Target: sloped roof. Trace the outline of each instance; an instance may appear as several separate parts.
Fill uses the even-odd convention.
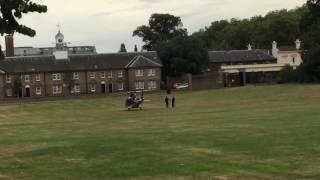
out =
[[[250,62],[269,61],[276,60],[275,58],[268,54],[263,51],[257,50],[233,50],[229,51],[209,51],[209,58],[210,62],[214,63],[218,63],[237,62]]]
[[[145,57],[140,55],[139,55],[135,57],[131,60],[131,62],[126,65],[126,68],[131,68],[148,67],[162,67],[162,65],[161,64],[151,60],[151,59]]]
[[[46,56],[35,56],[13,57],[9,57],[5,59],[5,61],[0,62],[0,70],[10,73],[38,72],[46,72],[69,71],[84,71],[88,70],[111,69],[124,69],[132,60],[138,56],[144,57],[141,59],[148,59],[149,63],[162,64],[156,52],[142,52],[140,53],[124,53],[102,54],[74,55],[70,55],[68,60],[55,60],[54,55]]]

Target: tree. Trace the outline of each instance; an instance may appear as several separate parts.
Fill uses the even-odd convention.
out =
[[[320,33],[319,35],[320,29],[320,0],[307,0],[307,11],[301,20],[300,27],[302,34],[304,44],[303,45],[304,51],[305,53],[303,58],[304,60],[301,66],[301,72],[302,72],[301,76],[303,77],[303,81],[308,82],[320,82]]]
[[[304,48],[308,49],[312,48],[318,44],[319,44],[320,40],[320,33],[319,35],[320,29],[320,0],[308,0],[307,3],[307,11],[304,15],[302,19],[300,24],[300,28],[302,33],[302,37],[304,44]]]
[[[25,14],[26,14],[30,12],[34,12],[43,13],[47,12],[47,6],[38,4],[33,2],[29,0],[0,0],[0,35],[2,36],[5,34],[14,34],[15,32],[23,34],[32,37],[36,35],[36,31],[32,29],[31,28],[19,23],[17,19],[21,19],[24,13]],[[1,50],[0,54],[2,54]]]
[[[209,61],[208,58],[208,52],[200,40],[194,37],[184,36],[178,36],[171,40],[172,41],[163,42],[157,49],[159,56],[163,63],[163,77],[170,76],[178,76],[184,73],[198,74],[202,72],[207,66]]]
[[[138,52],[138,48],[136,44],[134,47],[134,52]]]
[[[211,50],[246,49],[249,42],[255,48],[264,48],[269,49],[272,41],[276,40],[279,44],[286,45],[291,45],[295,39],[299,36],[300,32],[299,24],[302,17],[306,10],[305,6],[290,10],[285,9],[276,11],[270,11],[267,15],[263,16],[255,16],[249,19],[235,19],[215,21],[211,23],[211,25],[193,34],[193,36],[198,37],[202,40],[207,48]]]
[[[126,53],[127,51],[124,43],[123,42],[120,46],[120,48],[119,52],[122,53]]]
[[[152,14],[149,20],[149,24],[140,26],[133,32],[133,36],[137,36],[142,38],[143,42],[146,42],[142,49],[149,50],[147,51],[155,50],[157,45],[163,42],[165,42],[174,38],[174,37],[187,35],[187,30],[183,28],[183,24],[180,17],[178,17],[168,14]]]

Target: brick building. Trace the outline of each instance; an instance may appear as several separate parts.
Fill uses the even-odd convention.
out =
[[[136,90],[148,90],[152,91],[160,89],[161,75],[161,64],[156,52],[145,52],[143,53],[102,54],[80,55],[71,55],[64,59],[58,59],[54,56],[37,56],[15,57],[9,57],[0,63],[0,98],[18,97],[34,97],[57,96],[64,96],[82,94],[105,94],[117,92],[122,92]]]
[[[140,90],[153,91],[160,90],[161,74],[161,70],[162,64],[156,52],[125,53],[99,54],[94,53],[90,54],[69,54],[69,49],[64,42],[64,36],[59,32],[56,36],[56,45],[55,50],[52,55],[24,56],[6,57],[4,61],[0,62],[0,99],[14,97],[34,97],[32,98],[51,96],[64,96],[86,94],[107,94],[117,92],[122,92]]]

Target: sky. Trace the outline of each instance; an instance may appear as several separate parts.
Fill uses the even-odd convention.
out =
[[[27,14],[19,21],[36,30],[38,34],[32,38],[21,35],[15,34],[15,47],[25,46],[42,47],[49,47],[54,46],[55,39],[54,38],[58,30],[58,24],[60,24],[62,33],[64,34],[66,42],[70,42],[70,46],[87,45],[94,45],[99,53],[116,52],[120,49],[120,44],[124,42],[128,51],[133,51],[135,43],[140,47],[144,44],[139,37],[132,37],[132,33],[139,25],[146,25],[151,14],[156,13],[167,13],[182,17],[183,26],[188,29],[189,34],[210,25],[210,23],[216,20],[235,18],[249,18],[256,15],[265,15],[268,11],[283,9],[291,9],[302,5],[307,0],[287,0],[285,1],[277,0],[183,0],[83,0],[32,0],[35,2],[43,4],[48,6],[48,12],[44,14],[35,13]],[[0,38],[2,46],[4,42],[4,38]]]

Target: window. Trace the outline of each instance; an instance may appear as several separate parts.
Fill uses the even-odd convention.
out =
[[[149,69],[148,72],[148,76],[155,76],[156,74],[156,73],[155,69]]]
[[[123,83],[119,83],[118,86],[118,90],[120,91],[124,90],[124,84]]]
[[[71,93],[80,93],[81,92],[80,89],[80,85],[79,84],[75,84],[72,89]]]
[[[148,89],[156,89],[157,88],[157,84],[156,81],[149,81],[148,84]]]
[[[118,77],[121,78],[123,77],[123,71],[118,71]]]
[[[138,81],[136,82],[135,83],[135,88],[138,90],[140,90],[144,89],[144,81]]]
[[[41,81],[41,75],[40,74],[36,74],[36,80],[37,82]]]
[[[30,75],[25,75],[24,78],[25,78],[25,82],[29,82],[30,80]]]
[[[137,77],[140,77],[144,75],[143,72],[143,70],[136,70],[135,73]]]
[[[90,91],[94,93],[95,91],[96,93],[96,85],[95,84],[91,84],[90,87]]]
[[[12,97],[13,93],[13,90],[11,88],[7,88],[6,90],[6,94],[8,97]]]
[[[11,76],[10,75],[6,75],[6,81],[7,83],[11,83]]]
[[[36,87],[36,95],[41,95],[41,87]]]
[[[95,77],[95,72],[90,72],[89,75],[91,79],[94,79]]]
[[[79,79],[79,73],[78,72],[74,72],[73,75],[73,79],[75,80]]]
[[[52,74],[52,77],[54,81],[55,81],[61,80],[61,74],[59,73],[54,73],[56,74]]]
[[[109,71],[108,74],[108,78],[112,78],[113,76],[113,75],[112,71]]]
[[[53,92],[54,96],[56,94],[62,94],[62,86],[58,85],[51,87],[53,88]]]
[[[105,72],[101,72],[100,76],[101,76],[102,79],[106,78],[106,73]]]

